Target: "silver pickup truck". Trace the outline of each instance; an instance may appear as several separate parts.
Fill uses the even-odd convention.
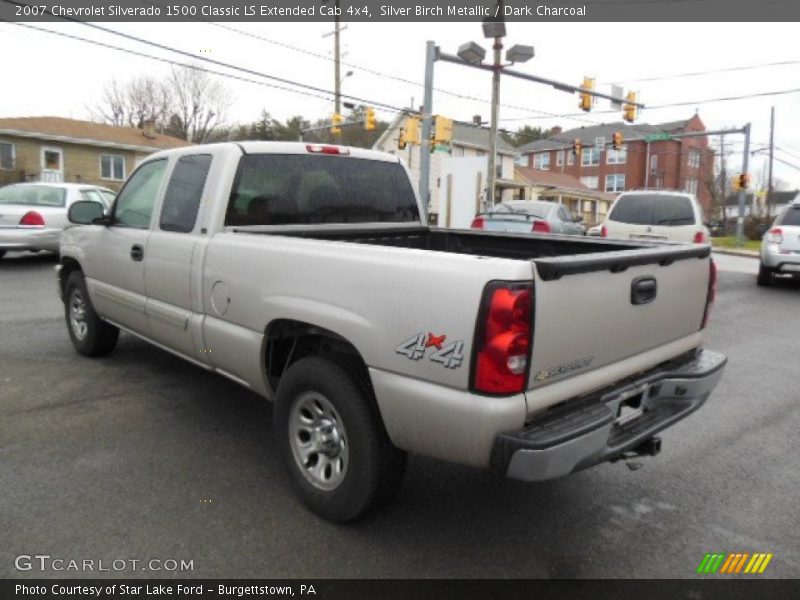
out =
[[[701,347],[714,292],[715,269],[707,246],[427,228],[405,166],[396,157],[362,149],[298,143],[246,142],[191,147],[154,154],[131,174],[108,216],[99,204],[79,201],[69,211],[74,226],[63,232],[57,277],[69,334],[77,352],[92,357],[112,351],[121,328],[205,369],[217,372],[274,402],[274,435],[298,493],[310,508],[334,522],[352,520],[391,496],[401,483],[408,451],[490,470],[518,480],[535,481],[558,477],[605,461],[659,452],[658,433],[703,405],[723,373],[726,357]]]

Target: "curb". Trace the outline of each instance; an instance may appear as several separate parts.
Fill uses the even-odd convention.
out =
[[[714,253],[727,255],[744,257],[755,258],[759,258],[759,253],[754,251],[712,247],[712,250]]]

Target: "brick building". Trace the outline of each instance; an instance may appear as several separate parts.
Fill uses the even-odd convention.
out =
[[[691,119],[652,125],[644,123],[631,125],[621,122],[584,127],[563,131],[557,127],[553,129],[549,138],[529,143],[518,148],[519,164],[524,167],[565,173],[577,178],[588,188],[612,194],[634,189],[671,189],[687,191],[696,194],[707,215],[711,214],[711,195],[709,186],[714,184],[714,155],[706,137],[669,139],[670,134],[706,131],[705,127],[697,113]],[[610,147],[614,132],[622,132],[624,148],[618,151]],[[573,151],[576,138],[583,144],[582,157],[576,157]]]
[[[146,130],[57,117],[0,118],[0,185],[24,181],[76,182],[100,185],[118,190],[126,177],[148,155],[159,150],[189,145],[187,141]]]

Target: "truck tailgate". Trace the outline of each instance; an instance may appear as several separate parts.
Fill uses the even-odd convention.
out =
[[[527,397],[530,413],[574,396],[573,391],[587,392],[687,351],[699,343],[710,274],[710,248],[706,246],[671,244],[638,250],[538,259],[534,260],[535,296],[535,316],[532,358]],[[567,382],[574,378],[574,386]]]

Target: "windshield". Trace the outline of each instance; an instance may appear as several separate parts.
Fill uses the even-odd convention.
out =
[[[620,197],[613,206],[609,219],[616,222],[639,225],[678,226],[695,225],[695,215],[691,200],[685,196],[658,194],[629,194]]]
[[[12,185],[0,189],[0,204],[9,204],[48,207],[65,207],[66,189],[37,185]]]
[[[399,163],[384,162],[323,155],[302,155],[252,154],[242,157],[226,216],[225,225],[275,225],[386,222],[419,222],[420,218],[416,200],[406,172]]]

